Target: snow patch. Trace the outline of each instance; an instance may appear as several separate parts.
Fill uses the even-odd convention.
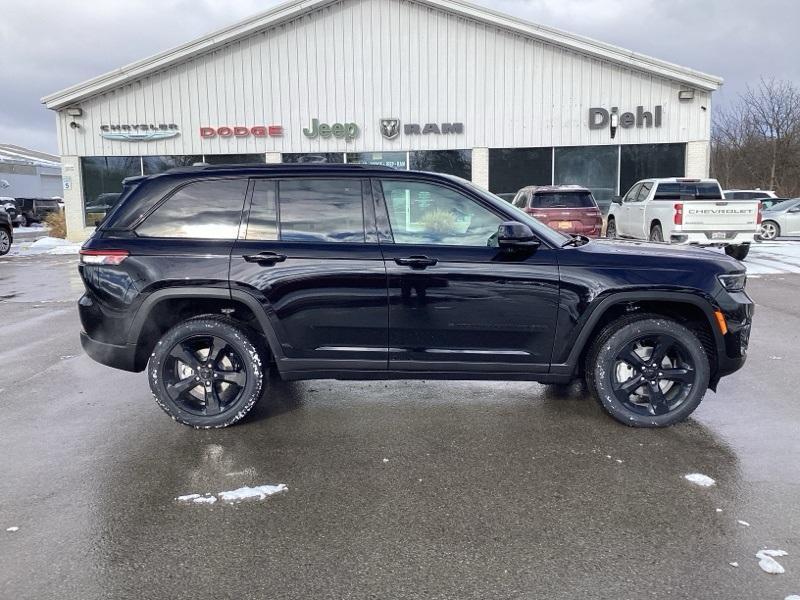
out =
[[[684,478],[690,482],[703,487],[710,487],[716,484],[714,479],[706,475],[698,473],[692,473],[684,476]]]
[[[719,513],[723,512],[723,509],[719,508],[718,509],[717,507],[716,512]]]
[[[788,552],[781,550],[776,550],[766,549],[758,552],[756,556],[759,560],[759,567],[764,571],[771,574],[781,574],[785,573],[785,570],[781,564],[776,561],[774,557],[779,557],[788,555]]]
[[[728,564],[733,567],[736,568],[740,567],[738,562],[729,562]]]
[[[382,462],[384,463],[388,463],[389,461],[389,459],[387,458],[383,458]]]
[[[742,520],[737,520],[737,523],[741,525],[746,527],[750,527],[750,523],[747,522]]]
[[[263,500],[270,495],[289,490],[285,484],[277,485],[266,485],[255,487],[244,487],[234,490],[220,492],[216,494],[190,494],[176,497],[175,500],[182,503],[205,504],[214,504],[219,500],[225,502],[232,503],[254,499]]]
[[[785,596],[787,597],[783,600],[800,600],[800,595],[788,595],[790,596]]]
[[[19,527],[15,526],[13,526],[6,529],[7,532],[15,532],[19,531]]]

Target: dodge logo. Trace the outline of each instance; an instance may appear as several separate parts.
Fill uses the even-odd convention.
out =
[[[400,119],[380,119],[380,126],[381,132],[384,137],[389,140],[395,139],[399,135],[400,131]]]

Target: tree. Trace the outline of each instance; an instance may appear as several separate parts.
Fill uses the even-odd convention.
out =
[[[718,112],[714,119],[712,135],[712,173],[726,189],[737,188],[758,188],[774,190],[782,197],[800,197],[800,90],[790,82],[763,78],[755,88],[748,87],[735,104]]]

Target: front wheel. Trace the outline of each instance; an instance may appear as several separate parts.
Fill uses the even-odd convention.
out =
[[[740,245],[730,245],[725,247],[725,252],[727,255],[740,261],[742,261],[746,258],[749,253],[750,249],[750,244],[742,244]]]
[[[243,329],[234,320],[214,316],[192,318],[175,326],[164,335],[158,343],[151,357],[148,368],[150,387],[156,401],[174,420],[198,429],[222,428],[233,424],[243,418],[260,398],[265,383],[261,354]]]
[[[4,228],[0,228],[0,257],[6,254],[10,251],[11,245],[11,235],[9,231]]]
[[[656,315],[635,315],[614,322],[607,326],[595,342],[587,358],[586,369],[587,384],[602,408],[616,420],[628,426],[649,428],[670,426],[685,420],[698,406],[706,393],[710,376],[710,366],[706,352],[697,335],[690,329],[674,320]]]

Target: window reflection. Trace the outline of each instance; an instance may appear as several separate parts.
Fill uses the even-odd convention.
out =
[[[277,212],[277,185],[276,181],[259,180],[255,182],[246,235],[247,240],[278,240]]]
[[[344,153],[284,153],[282,159],[284,163],[315,164],[340,164],[344,162]]]
[[[612,198],[617,195],[619,150],[617,146],[588,146],[586,147],[564,147],[555,149],[555,184],[576,184],[590,189],[601,208],[609,206]]]
[[[357,179],[296,179],[279,181],[280,222],[280,238],[285,241],[354,242],[365,242],[362,194],[362,181]]]
[[[468,180],[472,180],[472,155],[471,150],[443,150],[439,151],[414,151],[410,152],[410,159],[411,169],[432,172],[448,174],[453,175]]]
[[[552,181],[552,166],[553,152],[551,147],[543,148],[495,149],[490,149],[489,156],[490,191],[496,194],[514,194],[524,187],[535,185],[550,185]]]
[[[174,168],[189,167],[197,163],[203,162],[203,155],[183,155],[181,156],[146,156],[142,158],[143,172],[146,175],[162,173]]]
[[[141,162],[140,157],[85,157],[81,159],[81,164],[84,198],[84,217],[86,226],[95,226],[116,203],[122,191],[122,181],[128,177],[141,175]]]
[[[448,188],[431,184],[406,181],[384,180],[382,184],[395,242],[402,244],[424,244],[474,246],[486,247],[491,244],[502,220],[472,200]]]
[[[620,189],[623,194],[636,182],[646,178],[680,177],[685,176],[685,144],[646,144],[642,145],[622,145],[621,156]]]
[[[228,180],[212,180],[190,183],[177,191],[149,217],[137,230],[138,235],[146,237],[207,239],[233,240],[237,237],[248,179],[230,179]]]

